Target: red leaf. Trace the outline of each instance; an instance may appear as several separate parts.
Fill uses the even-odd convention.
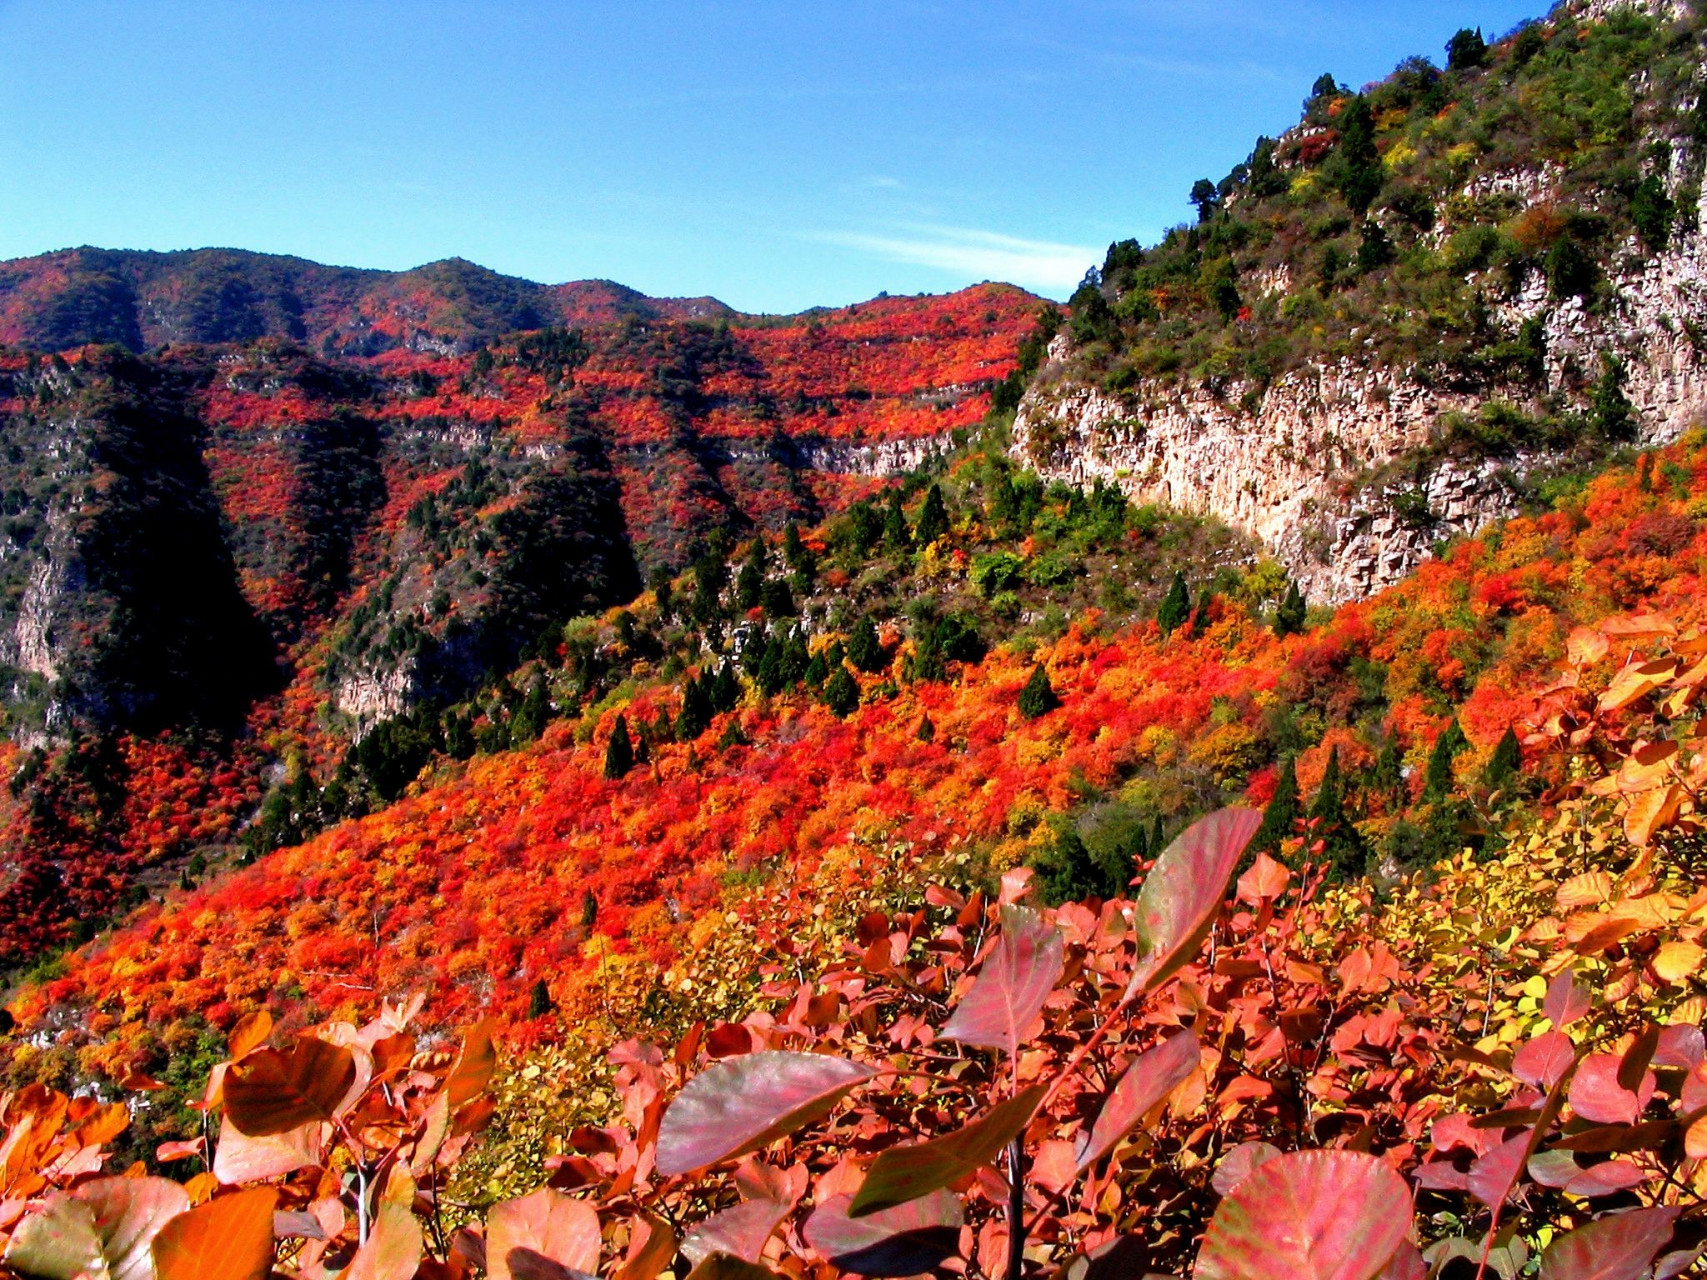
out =
[[[1259,1166],[1282,1155],[1281,1150],[1266,1142],[1251,1141],[1240,1144],[1227,1153],[1218,1164],[1212,1178],[1212,1184],[1216,1192],[1223,1197],[1231,1194],[1235,1188]]]
[[[1598,1123],[1635,1123],[1655,1091],[1656,1081],[1652,1072],[1644,1072],[1639,1093],[1631,1091],[1619,1083],[1620,1057],[1612,1054],[1591,1054],[1583,1060],[1570,1086],[1569,1101],[1577,1116]]]
[[[488,1280],[519,1280],[544,1271],[539,1262],[555,1264],[557,1268],[590,1275],[597,1271],[600,1253],[601,1235],[597,1212],[587,1203],[550,1188],[542,1188],[524,1197],[495,1205],[489,1214],[486,1225]]]
[[[677,1251],[676,1237],[668,1224],[648,1213],[642,1213],[639,1219],[632,1221],[630,1246],[627,1259],[614,1273],[613,1280],[654,1280],[673,1260]]]
[[[689,1273],[688,1280],[777,1280],[776,1274],[764,1266],[725,1254],[714,1254],[704,1260]],[[526,1280],[557,1280],[553,1277],[527,1277]]]
[[[1552,1024],[1554,1029],[1561,1030],[1585,1015],[1592,1006],[1592,996],[1575,983],[1573,973],[1567,969],[1557,974],[1549,985],[1543,1005],[1543,1014]]]
[[[495,1023],[493,1019],[487,1018],[474,1025],[465,1034],[463,1048],[456,1065],[447,1080],[447,1091],[452,1108],[458,1107],[480,1095],[485,1089],[496,1067],[497,1058],[492,1036]]]
[[[1259,853],[1253,864],[1237,882],[1237,897],[1252,907],[1259,907],[1264,900],[1273,901],[1286,889],[1291,874],[1288,868],[1265,853]]]
[[[1617,1078],[1618,1084],[1627,1091],[1635,1092],[1640,1089],[1660,1040],[1661,1028],[1651,1023],[1632,1043],[1620,1060]]]
[[[992,1162],[1007,1144],[1027,1126],[1046,1092],[1046,1086],[1035,1084],[959,1130],[925,1142],[888,1147],[880,1153],[870,1167],[848,1211],[850,1216],[861,1217],[917,1198],[954,1183]]]
[[[264,1048],[231,1065],[225,1074],[223,1096],[226,1116],[236,1130],[248,1137],[263,1137],[286,1133],[313,1122],[329,1122],[355,1080],[357,1067],[349,1049],[309,1036],[301,1036],[284,1052]]]
[[[1569,1150],[1554,1149],[1537,1153],[1530,1158],[1527,1167],[1529,1174],[1540,1185],[1561,1190],[1584,1171]]]
[[[758,1261],[765,1245],[780,1222],[791,1212],[806,1188],[807,1176],[803,1165],[784,1171],[749,1160],[737,1171],[736,1182],[746,1201],[709,1217],[686,1235],[680,1249],[696,1265],[714,1253],[722,1252],[749,1261]]]
[[[818,1208],[804,1226],[807,1243],[837,1268],[854,1274],[873,1277],[905,1277],[927,1272],[959,1252],[959,1232],[963,1219],[960,1202],[951,1192],[942,1190],[859,1218],[850,1217],[851,1198],[843,1194],[832,1198]]]
[[[1575,1046],[1563,1032],[1551,1031],[1527,1041],[1512,1060],[1512,1072],[1518,1079],[1543,1090],[1551,1089],[1569,1067],[1575,1056]]]
[[[715,1253],[725,1253],[750,1262],[758,1261],[765,1245],[779,1224],[792,1209],[792,1205],[768,1199],[746,1201],[724,1210],[703,1221],[685,1236],[681,1244],[681,1252],[696,1264]]]
[[[1589,1198],[1612,1194],[1638,1185],[1647,1180],[1649,1174],[1629,1161],[1609,1160],[1582,1170],[1563,1187],[1568,1193]]]
[[[1707,1058],[1707,1039],[1699,1026],[1687,1024],[1677,1024],[1665,1027],[1660,1035],[1653,1059],[1653,1065],[1660,1067],[1671,1067],[1691,1070]]]
[[[1496,1147],[1477,1160],[1470,1170],[1467,1184],[1471,1194],[1491,1208],[1497,1208],[1510,1194],[1526,1162],[1532,1131],[1526,1130]]]
[[[1090,1131],[1082,1138],[1077,1156],[1077,1168],[1082,1170],[1106,1154],[1142,1120],[1143,1116],[1197,1069],[1201,1060],[1201,1049],[1195,1033],[1185,1031],[1140,1055],[1125,1071],[1102,1107]]]
[[[1253,809],[1224,809],[1193,824],[1165,849],[1146,878],[1134,907],[1142,951],[1126,993],[1128,997],[1157,986],[1190,960],[1200,946],[1225,896],[1227,885],[1245,849],[1261,823],[1261,812]]]
[[[757,1149],[826,1115],[845,1094],[877,1073],[873,1067],[832,1056],[799,1052],[767,1051],[718,1062],[687,1083],[664,1114],[657,1141],[656,1164],[660,1175],[673,1176]]]
[[[1674,1222],[1681,1210],[1674,1208],[1649,1208],[1601,1218],[1554,1240],[1542,1257],[1540,1280],[1638,1280],[1645,1275],[1650,1263],[1671,1238]]]
[[[1290,1154],[1268,1161],[1250,1173],[1221,1204],[1208,1227],[1194,1274],[1197,1280],[1371,1280],[1389,1265],[1405,1240],[1410,1224],[1411,1194],[1403,1178],[1380,1159],[1359,1152],[1324,1150]]]
[[[1063,973],[1063,942],[1060,932],[1033,909],[1006,905],[1001,910],[1000,936],[988,954],[971,989],[937,1035],[972,1046],[1002,1050],[1013,1056]]]

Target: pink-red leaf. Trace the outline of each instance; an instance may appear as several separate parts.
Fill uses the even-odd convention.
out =
[[[1649,1208],[1601,1218],[1556,1239],[1541,1257],[1540,1280],[1638,1280],[1645,1275],[1651,1262],[1671,1238],[1673,1225],[1680,1211],[1675,1208]]]
[[[190,1209],[190,1200],[184,1189],[172,1180],[156,1177],[106,1177],[83,1183],[70,1192],[52,1194],[41,1208],[26,1215],[15,1227],[4,1256],[10,1267],[27,1275],[70,1278],[86,1272],[110,1280],[153,1280],[154,1270],[150,1247],[155,1236],[168,1221]]]
[[[972,987],[939,1033],[939,1037],[978,1047],[1001,1050],[1013,1057],[1063,972],[1063,941],[1060,932],[1033,909],[1011,905],[1001,908],[1000,932]]]
[[[1613,1194],[1641,1184],[1647,1180],[1648,1174],[1638,1166],[1628,1161],[1608,1160],[1582,1170],[1563,1187],[1570,1194],[1591,1198]]]
[[[831,1198],[814,1212],[803,1231],[810,1246],[838,1269],[867,1277],[905,1277],[927,1272],[958,1253],[958,1238],[963,1216],[959,1199],[944,1189],[859,1218],[850,1216],[851,1198],[845,1194]]]
[[[673,1176],[757,1149],[826,1115],[844,1095],[876,1074],[874,1068],[842,1058],[801,1052],[767,1051],[719,1061],[691,1080],[671,1103],[660,1124],[656,1153],[657,1169],[663,1176]]]
[[[921,1197],[969,1176],[992,1161],[1028,1124],[1047,1090],[1043,1085],[1032,1086],[958,1130],[925,1142],[888,1147],[873,1161],[848,1211],[852,1217],[861,1217]]]
[[[1583,1060],[1570,1085],[1569,1102],[1578,1118],[1605,1124],[1617,1123],[1632,1124],[1639,1119],[1642,1111],[1655,1092],[1656,1080],[1652,1072],[1643,1072],[1638,1093],[1620,1084],[1619,1075],[1622,1059],[1614,1054],[1591,1054]]]
[[[1321,1150],[1283,1155],[1254,1169],[1216,1211],[1204,1239],[1195,1273],[1196,1280],[1373,1280],[1394,1259],[1410,1228],[1411,1196],[1405,1180],[1382,1160],[1367,1154],[1337,1150]]]
[[[1589,993],[1575,983],[1573,973],[1567,968],[1555,976],[1548,987],[1543,1005],[1543,1014],[1551,1022],[1554,1029],[1561,1030],[1585,1015],[1592,1006],[1592,999]]]
[[[715,1253],[724,1253],[752,1262],[758,1261],[765,1245],[779,1224],[791,1210],[792,1205],[768,1199],[746,1201],[719,1212],[693,1228],[681,1242],[681,1252],[696,1264]]]
[[[1467,1184],[1471,1194],[1491,1208],[1497,1208],[1510,1195],[1529,1156],[1532,1131],[1526,1130],[1491,1150],[1477,1160],[1470,1170]]]
[[[1192,958],[1206,936],[1226,894],[1227,887],[1245,849],[1261,824],[1261,811],[1240,808],[1221,810],[1192,825],[1165,849],[1146,878],[1134,907],[1142,952],[1125,994],[1129,997],[1158,986]]]
[[[695,1264],[716,1253],[724,1253],[749,1261],[758,1261],[765,1245],[780,1222],[792,1211],[808,1184],[804,1166],[787,1171],[748,1160],[736,1173],[736,1183],[746,1200],[707,1219],[687,1234],[680,1249]]]
[[[1077,1169],[1082,1170],[1102,1157],[1133,1129],[1150,1110],[1199,1067],[1202,1051],[1194,1032],[1185,1031],[1140,1055],[1123,1074],[1100,1111],[1090,1131],[1081,1139],[1076,1161]]]
[[[549,1188],[542,1188],[524,1197],[500,1203],[491,1210],[486,1223],[488,1280],[525,1280],[545,1269],[537,1264],[547,1262],[561,1269],[589,1275],[598,1271],[601,1236],[598,1215],[590,1204]]]
[[[1569,1037],[1558,1031],[1550,1031],[1526,1042],[1515,1055],[1512,1064],[1512,1072],[1518,1079],[1543,1090],[1548,1090],[1565,1074],[1575,1057],[1576,1049]]]
[[[1259,1166],[1282,1155],[1282,1151],[1271,1144],[1259,1141],[1252,1141],[1238,1144],[1221,1159],[1212,1177],[1212,1184],[1216,1192],[1223,1197],[1231,1194],[1237,1186]]]

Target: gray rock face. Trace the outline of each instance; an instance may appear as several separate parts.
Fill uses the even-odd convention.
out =
[[[1411,370],[1365,367],[1348,361],[1286,376],[1257,395],[1254,411],[1241,407],[1250,388],[1144,385],[1118,396],[1073,379],[1064,364],[1071,350],[1064,335],[1053,343],[1043,373],[1018,409],[1013,454],[1049,477],[1080,483],[1106,479],[1136,500],[1213,514],[1260,540],[1285,563],[1313,600],[1338,602],[1367,596],[1405,577],[1438,541],[1510,516],[1517,510],[1511,479],[1550,461],[1540,454],[1473,463],[1445,458],[1414,468],[1404,481],[1371,479],[1371,473],[1399,472],[1437,437],[1445,413],[1475,411],[1486,398],[1538,408],[1534,389],[1491,386],[1472,396],[1427,387]],[[1623,361],[1643,444],[1664,443],[1707,418],[1707,372],[1701,347],[1707,333],[1707,227],[1678,227],[1666,252],[1646,257],[1634,239],[1613,254],[1612,305],[1592,315],[1576,300],[1553,303],[1539,277],[1496,312],[1509,329],[1540,316],[1547,341],[1547,390],[1582,402],[1581,383],[1599,369],[1603,352]],[[1503,186],[1533,206],[1554,198],[1550,174],[1515,171]]]

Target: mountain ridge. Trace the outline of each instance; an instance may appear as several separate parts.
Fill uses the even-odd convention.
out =
[[[398,348],[463,355],[477,343],[510,332],[560,325],[608,323],[630,315],[643,320],[715,320],[740,314],[715,298],[653,298],[611,280],[597,279],[545,284],[500,273],[456,256],[402,271],[329,265],[296,256],[220,247],[164,251],[81,246],[0,262],[0,341],[41,351],[60,351],[90,343],[116,342],[140,353],[172,343],[247,342],[267,338],[304,342],[325,357],[363,357]]]

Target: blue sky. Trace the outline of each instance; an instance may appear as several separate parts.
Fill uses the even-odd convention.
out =
[[[220,245],[289,253],[340,264],[400,268],[455,255],[538,281],[609,277],[655,295],[714,295],[748,311],[786,311],[1001,278],[1061,297],[1112,238],[1150,238],[1188,215],[1185,193],[1196,176],[1219,177],[1247,154],[1256,135],[1291,125],[1311,82],[1325,70],[1360,85],[1414,52],[1440,60],[1443,41],[1461,25],[1502,32],[1545,7],[1502,0],[1031,0],[936,3],[816,0],[566,3],[368,0],[175,0],[0,0],[0,258],[80,244],[159,249]]]

